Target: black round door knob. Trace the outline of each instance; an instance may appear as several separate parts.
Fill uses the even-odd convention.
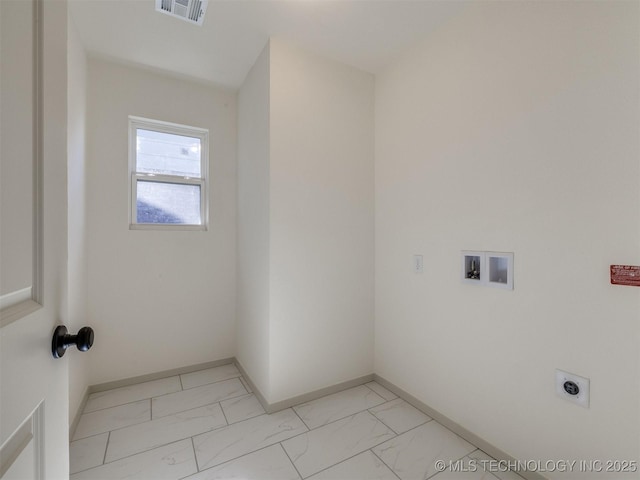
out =
[[[56,327],[53,335],[52,344],[52,353],[54,358],[61,358],[70,346],[75,345],[81,351],[86,351],[90,349],[94,341],[94,333],[92,328],[88,327],[81,328],[76,335],[69,335],[66,327],[62,325]]]

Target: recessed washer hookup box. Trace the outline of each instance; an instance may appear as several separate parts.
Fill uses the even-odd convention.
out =
[[[610,272],[611,284],[616,285],[623,285],[640,287],[640,266],[622,265],[610,265]]]

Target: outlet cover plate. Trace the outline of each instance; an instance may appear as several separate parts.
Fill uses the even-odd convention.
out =
[[[556,369],[556,394],[560,397],[564,399],[577,404],[585,408],[589,408],[590,394],[590,379],[564,371]],[[572,382],[577,386],[579,390],[577,394],[573,395],[567,392],[564,387],[566,382]]]

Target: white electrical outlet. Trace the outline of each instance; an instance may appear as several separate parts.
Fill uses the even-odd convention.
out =
[[[581,406],[589,409],[590,379],[556,369],[556,392],[558,396]]]
[[[421,255],[413,255],[413,272],[416,273],[423,273],[423,256]]]

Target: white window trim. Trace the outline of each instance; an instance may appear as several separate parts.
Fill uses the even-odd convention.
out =
[[[208,193],[209,173],[209,131],[206,129],[150,119],[134,116],[129,116],[129,204],[129,230],[193,230],[206,231],[208,227],[208,209],[209,197]],[[201,178],[181,176],[149,174],[136,171],[137,133],[138,128],[166,133],[199,138],[201,143]],[[137,223],[137,180],[142,178],[146,181],[200,185],[201,225],[193,224],[169,224]]]

